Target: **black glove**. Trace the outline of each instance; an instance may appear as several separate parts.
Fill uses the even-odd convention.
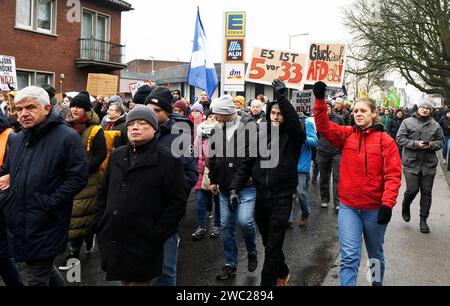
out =
[[[288,92],[288,91],[283,81],[277,78],[272,82],[272,86],[273,86],[275,90],[276,99],[287,98]]]
[[[382,205],[379,210],[378,213],[378,224],[382,225],[386,224],[391,221],[390,220],[392,215],[392,210],[390,207],[383,205]]]
[[[231,190],[230,193],[229,199],[229,203],[228,203],[230,211],[233,212],[235,211],[237,207],[240,202],[240,199],[238,194],[235,190]]]
[[[314,94],[317,99],[322,100],[325,98],[325,91],[327,86],[324,82],[320,81],[314,84],[313,91]]]

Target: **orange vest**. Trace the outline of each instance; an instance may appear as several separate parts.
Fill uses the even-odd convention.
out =
[[[9,135],[12,131],[12,129],[10,128],[6,128],[0,135],[0,168],[3,164],[4,158],[5,156],[8,139]]]

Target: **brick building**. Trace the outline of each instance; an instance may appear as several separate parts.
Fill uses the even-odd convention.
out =
[[[88,73],[105,73],[119,75],[121,69],[125,68],[124,59],[124,48],[121,44],[121,12],[133,10],[130,3],[119,0],[103,0],[99,1],[87,0],[76,1],[60,0],[2,0],[0,4],[0,15],[1,25],[0,40],[1,44],[0,55],[15,56],[19,89],[29,85],[41,85],[45,83],[53,84],[58,92],[79,91],[85,89]]]

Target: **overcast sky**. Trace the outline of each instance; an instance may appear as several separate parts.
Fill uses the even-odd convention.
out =
[[[245,11],[247,16],[246,25],[246,47],[245,58],[248,63],[254,46],[288,50],[289,44],[289,36],[309,32],[308,36],[293,37],[291,40],[292,50],[299,52],[305,52],[307,43],[311,40],[328,41],[348,41],[350,35],[342,24],[342,7],[351,5],[354,0],[261,0],[167,0],[157,1],[135,0],[125,0],[131,4],[135,10],[122,13],[122,43],[126,45],[126,62],[139,58],[144,59],[173,60],[190,61],[192,49],[192,42],[194,35],[197,5],[200,9],[200,13],[207,37],[210,53],[215,62],[221,62],[223,54],[222,44],[223,40],[223,12],[230,11]]]

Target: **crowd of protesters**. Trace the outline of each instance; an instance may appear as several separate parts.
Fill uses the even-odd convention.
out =
[[[411,108],[379,108],[371,98],[361,98],[352,105],[341,99],[327,100],[325,96],[326,84],[319,82],[314,85],[315,105],[312,113],[297,113],[290,102],[285,84],[277,79],[272,84],[275,95],[273,102],[261,94],[254,98],[224,95],[211,101],[204,90],[196,103],[190,104],[179,91],[156,85],[143,85],[126,104],[120,96],[92,97],[86,90],[57,102],[56,91],[51,85],[33,86],[0,95],[0,275],[7,286],[54,286],[66,284],[60,272],[72,268],[72,259],[79,260],[82,248],[89,255],[98,244],[102,268],[108,281],[120,281],[125,286],[147,285],[176,286],[180,224],[191,192],[196,199],[197,223],[192,225],[192,240],[200,241],[209,236],[223,241],[224,266],[215,277],[220,281],[235,277],[239,261],[236,228],[241,231],[247,253],[247,270],[252,274],[259,264],[256,237],[258,228],[264,248],[261,286],[285,286],[292,276],[282,251],[286,229],[294,224],[293,199],[297,198],[301,213],[298,226],[307,226],[311,207],[309,184],[320,184],[320,206],[326,210],[331,202],[338,216],[341,268],[340,280],[342,285],[355,285],[361,254],[361,237],[364,237],[369,258],[380,262],[381,278],[373,280],[373,285],[382,285],[385,270],[383,246],[384,237],[400,187],[402,170],[407,184],[402,205],[402,218],[409,223],[411,203],[420,190],[420,232],[431,232],[427,222],[431,207],[432,189],[438,161],[436,152],[442,150],[444,163],[448,162],[450,139],[450,110],[446,107],[435,107],[426,100]],[[268,148],[276,150],[277,164],[264,168],[274,155],[266,155],[252,140],[262,135]],[[55,267],[55,258],[64,253],[66,265]],[[25,262],[25,272],[19,273],[16,262]],[[174,153],[174,146],[184,153],[181,157]],[[208,228],[208,218],[214,218],[212,228]],[[259,134],[248,137],[249,130]],[[181,128],[182,134],[172,132]],[[330,196],[330,183],[334,186]]]

